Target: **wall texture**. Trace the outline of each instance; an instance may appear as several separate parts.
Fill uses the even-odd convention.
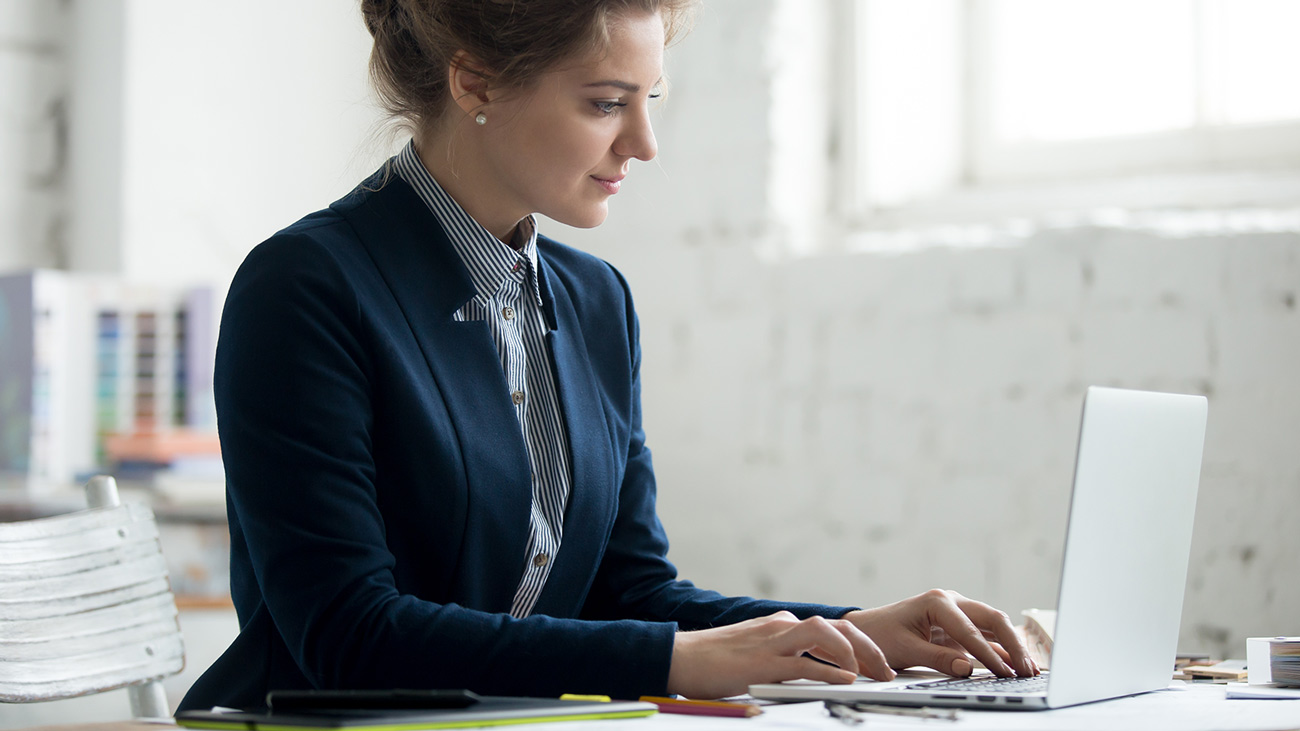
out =
[[[65,189],[67,94],[66,32],[67,4],[34,0],[0,0],[0,269],[62,265],[66,222]]]
[[[1293,233],[1173,239],[1135,231],[1081,228],[1039,233],[1013,247],[958,251],[937,249],[891,257],[848,255],[766,263],[744,247],[717,238],[692,247],[664,241],[648,251],[614,253],[637,289],[644,332],[647,421],[661,482],[661,509],[684,574],[727,591],[864,603],[885,602],[938,585],[981,597],[1007,610],[1054,606],[1082,391],[1089,383],[1208,394],[1210,419],[1182,637],[1184,649],[1240,656],[1245,636],[1295,631],[1300,543],[1288,525],[1300,504],[1300,461],[1293,446],[1300,431],[1300,322],[1294,304],[1300,275],[1300,237]]]

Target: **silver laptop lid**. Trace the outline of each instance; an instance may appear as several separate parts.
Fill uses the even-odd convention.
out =
[[[1090,387],[1085,400],[1060,588],[1047,705],[1057,707],[1168,687],[1176,651],[1191,543],[1207,416],[1205,397]]]

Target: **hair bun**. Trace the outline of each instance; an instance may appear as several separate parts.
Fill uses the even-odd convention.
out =
[[[373,37],[378,32],[385,26],[385,22],[393,16],[400,8],[399,0],[361,0],[360,9],[367,29]]]
[[[448,68],[455,54],[462,51],[472,58],[494,86],[522,88],[538,76],[577,53],[600,48],[607,39],[609,19],[621,13],[638,12],[662,14],[666,40],[670,40],[697,0],[360,0],[361,15],[374,41],[370,63],[371,78],[380,102],[390,114],[417,128],[438,117],[450,102],[447,86]]]

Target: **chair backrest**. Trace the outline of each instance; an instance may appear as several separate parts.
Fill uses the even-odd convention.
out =
[[[159,680],[184,668],[184,648],[154,516],[147,506],[119,503],[113,478],[96,477],[85,487],[90,508],[75,513],[15,523],[0,523],[0,702],[14,703],[54,700],[128,687],[134,717],[163,717],[171,715]]]

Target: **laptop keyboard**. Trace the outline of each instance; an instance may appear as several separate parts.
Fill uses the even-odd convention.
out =
[[[912,684],[908,688],[974,693],[988,692],[1009,693],[1039,693],[1047,690],[1047,674],[1041,674],[1033,677],[988,677],[961,679],[953,679]]]

